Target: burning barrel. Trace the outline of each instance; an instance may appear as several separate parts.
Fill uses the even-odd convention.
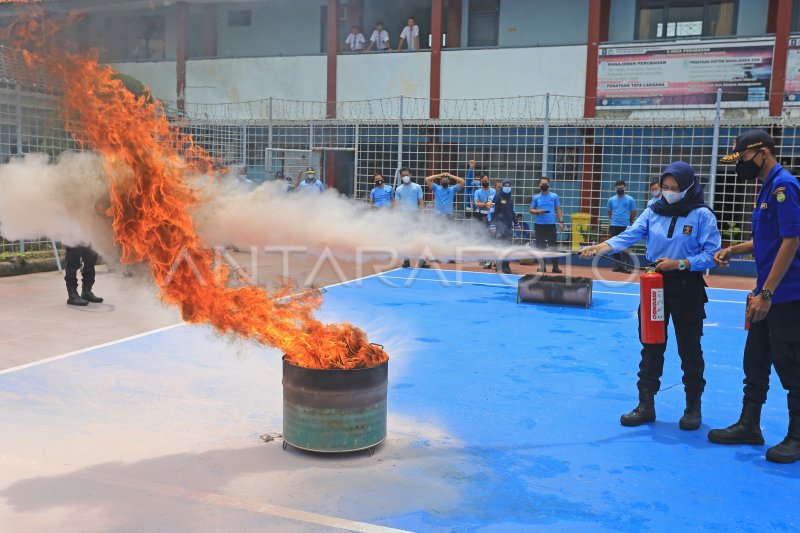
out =
[[[333,453],[349,452],[374,448],[386,438],[387,411],[388,360],[373,367],[352,369],[314,369],[302,367],[290,362],[283,357],[283,443],[307,451]]]

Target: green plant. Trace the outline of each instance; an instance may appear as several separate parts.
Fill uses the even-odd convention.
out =
[[[723,228],[720,232],[723,240],[733,244],[745,241],[742,237],[742,230],[736,223],[732,222],[726,222]]]

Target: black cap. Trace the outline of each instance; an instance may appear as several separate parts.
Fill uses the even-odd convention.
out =
[[[722,157],[720,161],[725,164],[735,163],[747,150],[766,147],[771,148],[775,147],[774,139],[764,129],[751,129],[742,133],[735,138],[733,144],[733,152]]]
[[[308,175],[315,175],[316,173],[315,169],[312,167],[308,167],[305,172]]]
[[[276,178],[283,178],[284,176],[284,175],[283,171],[279,170],[275,173]]]

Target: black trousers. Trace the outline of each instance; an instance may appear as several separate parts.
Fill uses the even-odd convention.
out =
[[[81,272],[83,287],[89,291],[93,285],[95,280],[95,268],[98,258],[98,254],[89,247],[80,246],[74,247],[66,247],[65,252],[66,256],[65,261],[65,278],[67,289],[73,289],[77,290],[78,284],[77,273],[80,268]]]
[[[684,389],[688,393],[702,393],[706,383],[704,379],[704,362],[701,341],[703,333],[703,321],[706,317],[704,305],[707,301],[704,278],[700,272],[681,272],[674,271],[664,273],[665,341],[668,339],[667,332],[670,319],[672,319],[682,368]],[[654,395],[660,388],[660,378],[663,373],[665,344],[642,344],[637,386],[640,391]],[[641,332],[641,306],[639,312],[639,323]]]
[[[624,251],[614,254],[613,253],[613,258],[623,263],[630,265],[632,265],[632,261],[628,253]],[[610,225],[609,228],[609,238],[613,237],[620,234],[626,230],[628,226],[622,226]]]
[[[534,233],[535,247],[538,249],[544,250],[548,248],[557,248],[557,239],[556,224],[537,224],[534,225]],[[554,257],[550,259],[553,266],[558,266],[558,259]],[[540,267],[544,266],[544,260],[539,260]]]
[[[744,385],[744,398],[762,404],[766,401],[771,366],[774,366],[783,387],[787,392],[788,408],[791,415],[800,415],[800,300],[791,302],[780,303],[772,305],[765,319],[751,324],[745,345],[743,366],[745,374]]]

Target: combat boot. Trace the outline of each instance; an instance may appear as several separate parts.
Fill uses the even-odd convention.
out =
[[[83,284],[81,298],[86,301],[92,303],[102,303],[104,299],[93,294],[92,290],[92,285]]]
[[[800,458],[800,415],[791,415],[790,420],[788,434],[781,443],[768,449],[766,453],[766,459],[772,462],[786,464],[797,462]]]
[[[68,289],[68,297],[67,304],[77,306],[87,306],[89,302],[81,297],[78,293],[77,289],[71,288],[73,289]]]
[[[749,400],[745,399],[743,403],[743,409],[739,420],[729,427],[722,429],[713,429],[708,434],[708,438],[712,443],[721,444],[740,444],[763,445],[764,441],[760,426],[760,420],[762,405]]]
[[[656,415],[654,405],[654,394],[646,391],[639,391],[639,403],[635,409],[629,413],[621,416],[620,421],[621,425],[628,427],[634,427],[655,421]]]
[[[686,393],[686,407],[683,415],[679,421],[679,425],[680,429],[689,431],[698,429],[700,426],[702,421],[701,408],[701,393]]]

